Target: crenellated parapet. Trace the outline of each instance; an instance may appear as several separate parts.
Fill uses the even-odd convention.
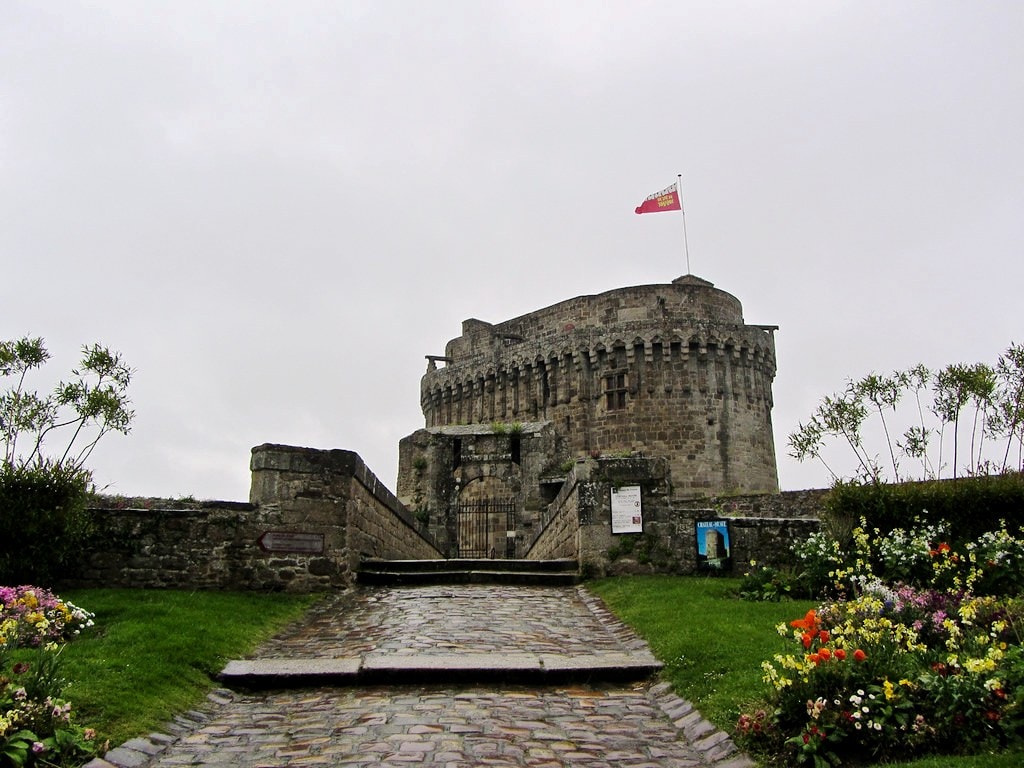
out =
[[[771,398],[770,386],[775,374],[775,353],[770,332],[756,329],[727,335],[649,331],[629,338],[612,333],[589,339],[571,339],[569,343],[555,347],[523,343],[519,349],[503,351],[496,360],[477,360],[430,369],[421,381],[421,404],[428,426],[475,422],[474,413],[485,421],[521,415],[531,418],[543,417],[547,409],[567,403],[584,392],[595,398],[603,389],[592,380],[606,367],[624,368],[634,378],[644,380],[643,369],[656,370],[663,367],[684,373],[694,367],[698,388],[706,388],[708,380],[713,380],[718,390],[749,399]],[[481,398],[485,401],[466,408],[464,413],[452,413],[446,403]],[[662,386],[692,386],[691,378],[684,375],[677,381],[662,382]],[[718,365],[723,371],[715,378],[700,369]],[[654,394],[656,381],[648,381],[647,390]],[[528,402],[517,395],[524,391],[531,395]],[[540,383],[539,390],[534,394],[532,384]]]

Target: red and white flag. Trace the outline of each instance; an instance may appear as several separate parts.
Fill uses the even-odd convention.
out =
[[[644,202],[634,210],[638,214],[666,211],[682,210],[680,198],[677,184],[675,183],[669,187],[646,198]]]

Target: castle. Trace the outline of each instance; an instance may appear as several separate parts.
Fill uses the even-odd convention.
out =
[[[392,494],[355,452],[265,444],[252,448],[249,502],[191,502],[147,499],[110,503],[95,512],[96,545],[83,550],[74,583],[84,585],[306,591],[343,588],[399,562],[426,561],[428,568],[461,557],[466,574],[481,566],[476,558],[517,558],[517,566],[572,568],[577,575],[645,572],[684,573],[731,570],[733,561],[782,565],[793,543],[817,530],[822,491],[779,492],[771,423],[775,326],[746,325],[739,300],[706,281],[688,274],[668,284],[628,287],[576,298],[497,324],[470,319],[441,355],[430,355],[420,388],[425,427],[401,440],[397,494]]]
[[[430,355],[421,384],[421,404],[426,426],[401,441],[397,495],[453,557],[518,557],[536,522],[560,491],[567,472],[577,458],[607,456],[663,460],[667,465],[666,487],[671,498],[683,500],[725,493],[778,492],[778,483],[771,418],[772,386],[776,368],[773,326],[744,324],[740,300],[697,277],[687,274],[667,284],[635,286],[575,298],[496,324],[470,319],[463,322],[462,335],[448,342],[443,355]]]

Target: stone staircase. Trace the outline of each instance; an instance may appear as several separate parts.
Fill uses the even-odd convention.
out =
[[[498,559],[391,560],[369,559],[362,561],[357,577],[358,583],[367,585],[412,586],[446,584],[499,584],[537,586],[570,586],[579,581],[579,565],[575,559],[542,560]]]

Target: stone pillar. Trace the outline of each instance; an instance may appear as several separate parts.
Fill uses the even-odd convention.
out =
[[[264,444],[253,449],[250,467],[252,472],[250,502],[263,510],[276,510],[281,530],[266,531],[261,546],[265,553],[261,566],[276,572],[281,579],[288,582],[287,590],[300,592],[342,586],[350,581],[355,564],[349,562],[346,534],[346,511],[350,482],[356,462],[361,463],[356,454],[341,450],[325,451],[287,446]]]

